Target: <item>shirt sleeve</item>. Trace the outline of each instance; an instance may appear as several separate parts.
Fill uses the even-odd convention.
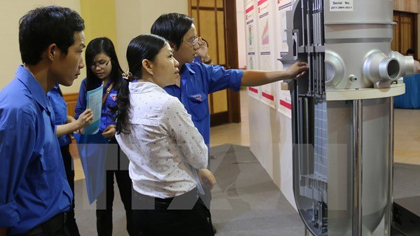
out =
[[[33,119],[34,115],[27,114],[26,112],[16,111],[0,111],[0,141],[0,158],[1,162],[0,169],[0,227],[12,227],[20,221],[20,216],[17,209],[17,205],[15,199],[29,162],[32,156],[32,151],[35,145],[35,127]]]
[[[243,70],[233,69],[226,70],[223,66],[215,65],[207,65],[200,63],[195,63],[200,65],[204,70],[203,76],[209,86],[209,94],[220,90],[227,89],[231,89],[235,91],[239,91],[243,75]]]
[[[81,84],[77,101],[75,109],[75,119],[79,119],[78,118],[82,112],[83,113],[86,110],[87,100],[86,96],[87,92],[87,79],[84,79]]]
[[[185,157],[187,162],[192,166],[197,169],[207,168],[208,160],[208,150],[203,138],[194,125],[191,119],[191,117],[187,112],[182,104],[175,98],[171,98],[163,107],[162,123],[171,137],[174,138],[178,146]]]
[[[55,118],[55,125],[59,125],[66,124],[67,122],[67,105],[63,98],[55,91],[52,90],[47,93],[47,97],[50,102],[54,112]]]

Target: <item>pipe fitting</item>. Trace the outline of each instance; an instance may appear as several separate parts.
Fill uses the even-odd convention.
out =
[[[399,78],[401,71],[400,62],[395,58],[389,57],[383,53],[377,50],[372,50],[374,51],[369,52],[367,56],[363,65],[363,72],[367,79],[375,85],[375,87],[382,88],[390,87],[391,83]]]
[[[400,52],[391,51],[388,56],[397,60],[400,64],[400,73],[398,76],[398,78],[406,76],[411,76],[415,71],[414,58],[411,56],[405,56],[399,53]]]
[[[335,87],[343,78],[344,77],[345,67],[343,60],[338,54],[332,51],[326,49],[325,53],[325,57],[326,77],[326,81],[325,81],[327,86]]]

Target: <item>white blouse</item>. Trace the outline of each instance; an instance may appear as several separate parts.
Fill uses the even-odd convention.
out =
[[[129,86],[130,96],[130,104],[127,127],[128,134],[121,133],[116,135],[116,139],[124,152],[130,160],[129,173],[133,183],[133,189],[142,194],[159,198],[168,198],[178,196],[192,190],[196,185],[196,169],[207,168],[208,158],[208,150],[201,135],[195,127],[189,115],[182,104],[177,98],[170,95],[156,84],[148,82],[130,82]]]

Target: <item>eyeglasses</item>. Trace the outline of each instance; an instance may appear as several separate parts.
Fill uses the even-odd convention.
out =
[[[102,60],[98,62],[95,62],[91,64],[91,68],[94,69],[97,67],[99,67],[103,69],[108,65],[111,59],[107,60],[109,61],[102,61]]]
[[[191,46],[194,46],[198,44],[199,40],[199,38],[198,37],[194,37],[192,40],[186,41],[182,41],[185,43]]]

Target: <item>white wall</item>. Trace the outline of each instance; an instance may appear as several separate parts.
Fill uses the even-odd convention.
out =
[[[292,157],[293,153],[292,142],[292,128],[291,119],[266,104],[255,98],[250,96],[248,98],[248,102],[250,137],[250,150],[255,156],[292,206],[296,209],[296,206],[293,193],[293,161]]]
[[[260,96],[256,96],[249,93],[248,105],[250,130],[250,149],[255,156],[282,192],[286,198],[292,205],[296,209],[293,191],[293,161],[292,156],[293,152],[292,145],[292,123],[290,118],[281,112],[279,88],[268,90],[261,86],[257,89],[275,96],[275,108]],[[275,44],[268,48],[268,44],[264,45],[260,41],[264,31],[259,28],[264,21],[253,16],[251,10],[248,15],[248,22],[253,19],[257,28],[253,28],[253,34],[255,38],[258,38],[258,42],[251,46],[250,40],[245,39],[245,53],[247,47],[250,52],[261,52],[261,50],[268,50],[276,56],[262,60],[261,53],[257,53],[259,58],[257,68],[261,70],[271,70],[276,69],[277,58],[279,54],[275,48]],[[270,22],[269,18],[269,29],[274,29],[269,32],[270,38],[270,42],[282,42],[282,37],[275,32],[277,23],[278,25],[284,13],[278,13],[278,9],[276,4],[280,3],[274,0],[268,0],[270,5],[268,17],[274,17]],[[258,0],[246,0],[249,9],[254,1],[254,11],[264,14],[257,4]],[[246,37],[249,37],[249,33],[246,29]],[[250,54],[243,57],[250,57]],[[283,0],[281,4],[286,4]],[[266,7],[261,4],[261,8]],[[272,69],[268,64],[271,63]],[[254,48],[256,44],[258,48]],[[281,86],[277,83],[276,86]],[[242,27],[238,25],[238,28]]]
[[[18,39],[18,23],[20,18],[30,10],[36,7],[52,5],[56,5],[68,7],[80,13],[80,0],[38,0],[34,1],[20,0],[15,0],[11,1],[2,1],[0,9],[1,20],[0,21],[1,36],[0,41],[0,51],[2,55],[0,58],[0,90],[8,84],[14,77],[16,69],[21,63]],[[81,79],[86,75],[84,70],[77,81],[69,88],[62,89],[64,93],[73,91],[78,92]]]
[[[125,54],[126,48],[130,40],[141,33],[150,33],[150,28],[154,21],[163,13],[177,12],[181,13],[188,14],[188,0],[116,0],[115,6],[117,22],[117,52],[123,69],[126,70],[127,66]],[[2,19],[0,22],[0,27],[2,34],[0,41],[0,51],[3,55],[0,60],[0,90],[4,87],[13,79],[16,69],[21,63],[18,39],[18,22],[20,18],[30,10],[38,6],[57,5],[68,7],[80,13],[80,0],[33,0],[29,1],[21,0],[16,0],[12,1],[2,1],[0,12]],[[81,81],[86,75],[85,67],[82,73],[72,86],[67,88],[63,87],[63,93],[78,93]]]
[[[130,41],[135,37],[141,34],[150,33],[150,29],[154,21],[162,14],[175,12],[179,13],[188,14],[188,0],[122,0],[124,1],[116,0],[116,6],[117,44],[118,56],[123,70],[127,70],[128,66],[126,60],[126,49]]]

